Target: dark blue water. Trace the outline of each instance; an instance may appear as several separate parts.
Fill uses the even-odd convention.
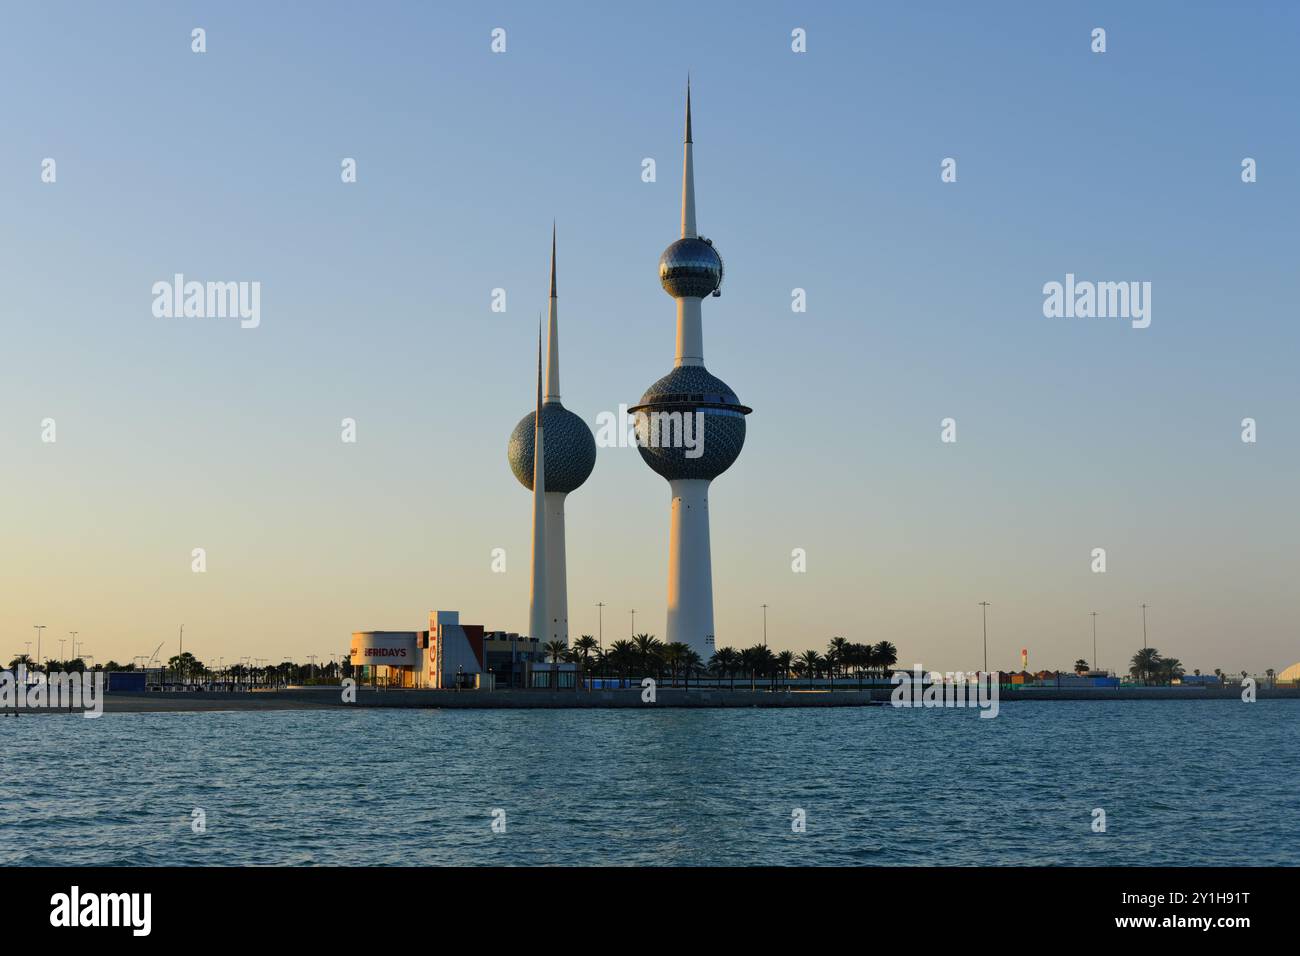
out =
[[[1005,703],[997,719],[979,719],[975,711],[869,709],[717,711],[388,711],[107,715],[97,720],[60,716],[0,718],[0,864],[842,864],[1300,864],[1300,701]],[[792,809],[806,811],[807,832],[791,832]],[[1106,811],[1107,833],[1092,833],[1092,810]],[[206,833],[190,829],[195,807],[206,810]],[[492,833],[492,811],[505,810],[506,833]]]

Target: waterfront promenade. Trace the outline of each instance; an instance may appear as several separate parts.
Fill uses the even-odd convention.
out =
[[[104,698],[104,713],[266,711],[377,708],[434,709],[604,709],[627,708],[804,708],[888,706],[893,687],[806,689],[789,686],[776,690],[720,687],[657,688],[654,703],[643,701],[641,688],[580,690],[430,690],[357,688],[356,703],[343,703],[340,687],[321,686],[249,691],[154,691],[142,693],[107,693]],[[1062,688],[1013,686],[1000,689],[999,703],[1070,701],[1111,701],[1134,700],[1180,702],[1199,700],[1240,700],[1240,688],[1172,687]],[[1258,699],[1300,699],[1300,687],[1260,688],[1255,691]],[[68,711],[23,709],[18,712],[24,716]],[[13,714],[13,708],[5,708],[0,714]]]

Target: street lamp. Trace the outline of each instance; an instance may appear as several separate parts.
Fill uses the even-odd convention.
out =
[[[603,612],[604,602],[597,603],[598,611],[598,645],[603,653]]]
[[[767,648],[767,611],[768,605],[766,604],[761,605],[763,612],[763,646]]]
[[[631,619],[632,623],[631,632],[631,637],[635,640],[635,609],[632,609],[630,613],[631,613]]]
[[[1144,651],[1148,649],[1147,627],[1146,618],[1146,611],[1149,605],[1143,602],[1141,606],[1143,614],[1143,647]]]
[[[987,652],[987,609],[989,602],[983,600],[980,604],[983,610],[983,637],[984,659],[984,673],[988,675]]]
[[[41,654],[41,635],[46,626],[42,625],[34,625],[34,627],[37,631],[37,657],[36,662],[39,666]]]
[[[1092,664],[1094,670],[1100,670],[1099,664],[1097,658],[1096,631],[1096,619],[1098,612],[1090,612],[1092,619],[1092,627],[1093,647]]]

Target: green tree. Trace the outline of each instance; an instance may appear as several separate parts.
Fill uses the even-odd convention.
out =
[[[591,656],[598,651],[598,643],[592,635],[584,634],[575,641],[573,647],[574,651],[578,656],[584,676],[590,677],[592,670]],[[590,690],[590,680],[588,686]]]
[[[833,661],[835,666],[842,667],[849,665],[849,643],[845,637],[835,636],[829,641],[826,657],[827,661]],[[832,670],[832,681],[834,676],[834,670]]]
[[[637,646],[630,640],[623,639],[612,642],[607,653],[609,664],[617,676],[626,679],[630,678],[632,668],[636,666],[639,656]]]
[[[820,654],[813,648],[804,652],[797,659],[799,665],[809,679],[809,686],[811,689],[813,681],[824,665],[824,661]]]
[[[894,667],[897,662],[897,649],[894,644],[886,640],[882,640],[873,647],[873,665],[879,668],[881,676],[884,677],[888,671]]]
[[[731,689],[734,689],[734,679],[736,670],[739,665],[739,654],[732,648],[728,646],[716,650],[709,661],[708,668],[721,678],[730,678]]]
[[[743,670],[750,675],[751,691],[756,689],[756,679],[770,669],[772,658],[770,650],[760,643],[741,651],[741,665]]]
[[[202,663],[196,659],[191,652],[187,651],[173,656],[167,661],[167,668],[172,670],[178,680],[183,681],[189,677],[201,673],[203,669]]]
[[[775,672],[782,684],[789,679],[794,662],[794,653],[788,649],[782,651],[775,656]]]
[[[687,646],[685,653],[683,655],[683,668],[685,676],[685,685],[688,690],[691,674],[697,674],[701,672],[703,668],[703,662],[701,657],[694,649]]]
[[[1130,676],[1135,680],[1143,682],[1153,682],[1160,670],[1161,656],[1158,650],[1154,648],[1144,648],[1132,657],[1130,667]]]
[[[1088,663],[1085,659],[1079,658],[1074,664],[1074,670],[1076,674],[1083,674],[1089,671],[1090,667]]]
[[[1183,665],[1177,658],[1161,658],[1156,675],[1160,683],[1168,685],[1177,679],[1181,679],[1185,672]]]
[[[659,655],[663,645],[652,634],[642,633],[634,636],[634,643],[640,662],[642,676],[658,676]]]

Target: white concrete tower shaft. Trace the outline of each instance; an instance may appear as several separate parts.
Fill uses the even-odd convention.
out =
[[[667,616],[666,638],[668,643],[679,642],[690,645],[706,663],[713,653],[714,621],[708,496],[710,481],[703,479],[679,479],[670,481],[672,500],[669,551]]]
[[[548,589],[547,582],[544,453],[544,434],[542,414],[542,329],[539,321],[538,335],[537,396],[534,430],[533,485],[533,536],[530,590],[529,636],[543,643],[548,639],[549,630],[547,613]]]
[[[707,662],[713,651],[714,622],[708,499],[709,479],[677,479],[669,482],[672,496],[669,553],[666,639],[668,643],[680,642],[689,645]],[[702,299],[698,297],[676,297],[677,325],[675,367],[687,365],[703,366],[702,327]],[[683,163],[681,238],[697,237],[690,89],[688,76]]]
[[[565,500],[568,492],[546,492],[544,497],[545,517],[547,601],[546,606],[547,627],[545,641],[558,640],[568,646],[566,548],[565,541]],[[547,347],[547,370],[545,396],[545,403],[561,402],[559,364],[558,313],[556,282],[556,238],[553,224]]]

